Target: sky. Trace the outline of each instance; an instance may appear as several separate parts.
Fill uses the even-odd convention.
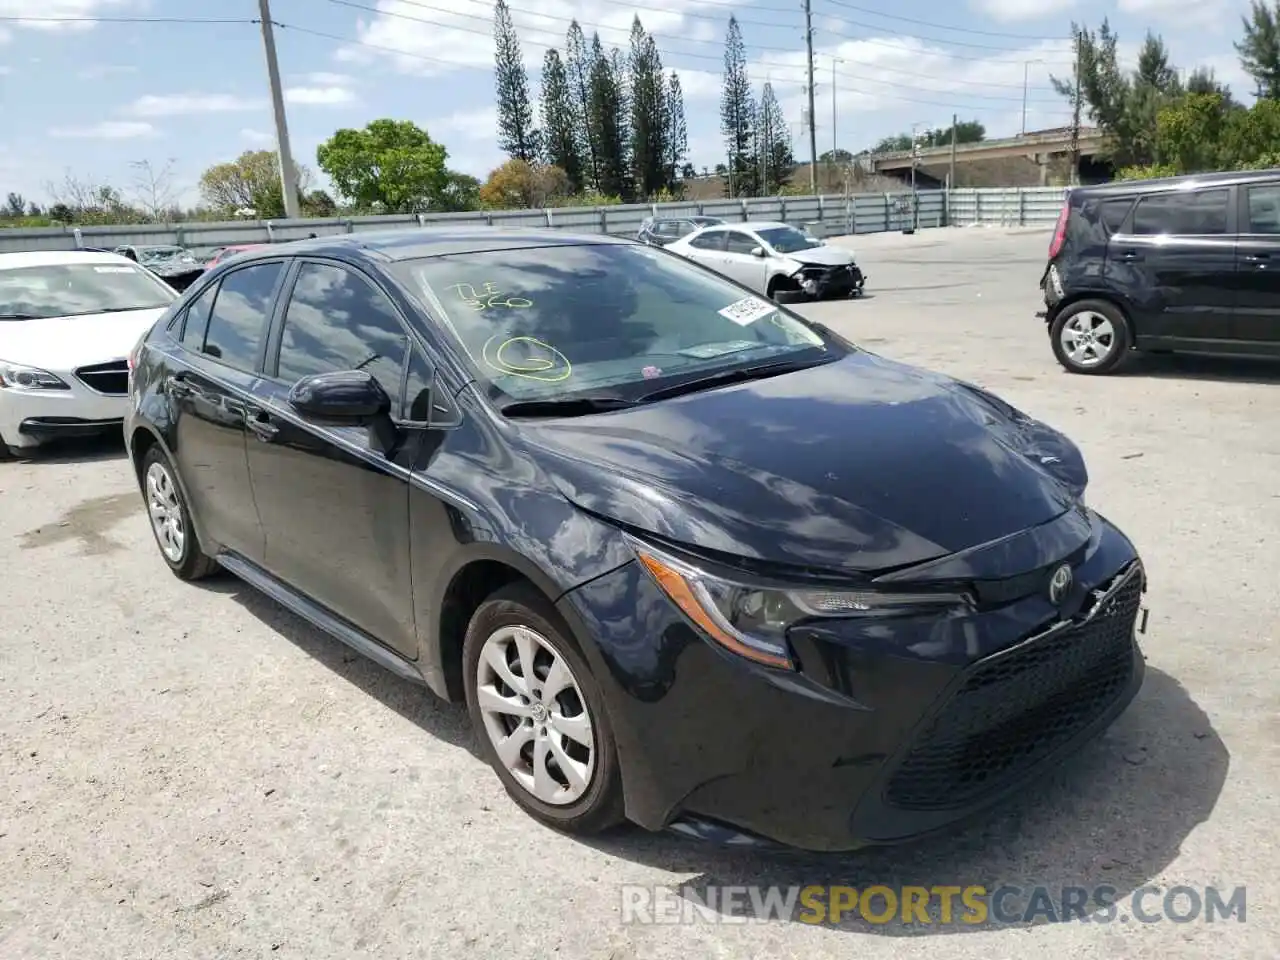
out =
[[[258,0],[0,0],[0,198],[12,190],[44,203],[67,181],[109,183],[130,197],[152,170],[181,203],[196,203],[199,173],[248,149],[275,148]],[[1248,0],[897,0],[812,0],[817,152],[836,146],[855,152],[890,134],[950,124],[952,115],[984,123],[989,137],[1014,135],[1024,127],[1031,130],[1068,125],[1071,107],[1050,86],[1050,75],[1071,75],[1070,23],[1096,26],[1108,14],[1130,66],[1146,29],[1162,34],[1179,69],[1209,66],[1247,103],[1249,88],[1233,49]],[[492,3],[488,0],[270,0],[294,157],[325,187],[315,163],[316,148],[338,128],[359,127],[379,117],[413,120],[448,149],[450,167],[482,178],[504,158],[497,146],[493,89]],[[730,13],[740,20],[756,94],[770,81],[795,134],[796,156],[808,160],[803,0],[509,0],[535,97],[544,54],[562,43],[571,18],[610,47],[625,47],[635,13],[657,40],[666,67],[681,74],[693,165],[702,170],[724,160],[718,119],[724,40]]]

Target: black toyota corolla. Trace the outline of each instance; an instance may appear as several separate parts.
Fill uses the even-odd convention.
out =
[[[328,238],[254,250],[208,272],[161,319],[130,357],[132,410],[124,432],[162,558],[184,580],[225,568],[395,673],[468,705],[483,751],[514,800],[539,819],[576,832],[596,832],[628,819],[643,826],[834,851],[943,830],[1038,777],[1105,728],[1134,697],[1144,671],[1135,636],[1146,576],[1132,542],[1085,503],[1086,465],[1069,439],[975,386],[882,358],[700,266],[635,241],[547,232],[460,228]]]

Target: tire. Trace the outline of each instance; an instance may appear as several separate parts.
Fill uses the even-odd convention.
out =
[[[173,573],[183,581],[195,581],[209,576],[220,568],[215,560],[204,553],[192,525],[189,509],[171,462],[158,443],[150,447],[144,457],[141,470],[142,491],[150,525],[162,558]]]
[[[1130,355],[1133,339],[1127,316],[1115,305],[1104,300],[1083,300],[1072,304],[1061,311],[1050,326],[1051,345],[1056,359],[1068,372],[1089,375],[1104,375],[1115,371]],[[1082,332],[1093,337],[1094,349],[1073,354],[1065,341],[1079,342],[1079,336]]]
[[[569,833],[592,835],[613,828],[625,820],[619,758],[600,688],[558,614],[536,589],[524,583],[501,588],[480,605],[470,622],[463,647],[463,668],[468,708],[482,752],[515,802],[540,822]],[[551,678],[553,669],[564,684],[556,695],[540,687]],[[533,664],[529,671],[536,679],[533,688],[525,684],[525,667],[531,653]],[[497,745],[505,740],[514,748],[504,757]],[[576,777],[567,775],[557,753],[565,758]],[[535,762],[541,758],[542,778],[535,777]],[[590,742],[589,751],[577,740],[585,736]],[[505,676],[495,667],[495,661],[505,667]],[[494,708],[506,705],[514,712]]]

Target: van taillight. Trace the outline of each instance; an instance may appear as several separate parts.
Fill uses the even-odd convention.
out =
[[[1049,259],[1055,258],[1060,252],[1064,244],[1070,207],[1069,203],[1065,203],[1057,220],[1048,253]]]

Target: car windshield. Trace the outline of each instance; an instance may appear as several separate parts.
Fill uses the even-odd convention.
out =
[[[815,248],[822,245],[821,241],[808,236],[800,230],[790,227],[777,227],[757,231],[757,235],[776,251],[780,253],[791,253]]]
[[[401,262],[392,266],[411,293],[434,295],[444,310],[443,320],[496,400],[548,400],[603,392],[633,399],[650,390],[737,366],[810,359],[815,363],[829,359],[842,349],[784,310],[669,252],[644,245],[591,243],[457,254]]]
[[[173,259],[184,255],[188,252],[181,247],[173,246],[156,246],[138,248],[139,257],[142,262]]]
[[[143,269],[127,263],[75,263],[0,269],[0,321],[36,319],[167,307],[178,295]]]

